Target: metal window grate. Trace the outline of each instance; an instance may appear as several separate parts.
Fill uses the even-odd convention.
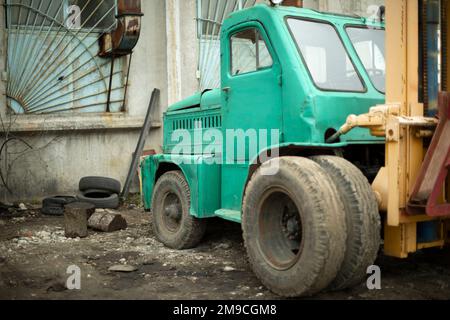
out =
[[[98,56],[99,48],[99,39],[102,33],[115,28],[116,1],[88,0],[63,0],[59,1],[43,0],[8,0],[6,4],[8,44],[7,53],[7,93],[9,109],[18,114],[36,114],[66,112],[103,112],[108,111],[117,112],[122,110],[124,99],[124,59],[103,59]]]

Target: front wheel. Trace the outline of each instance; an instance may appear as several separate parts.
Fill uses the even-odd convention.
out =
[[[321,167],[309,159],[292,157],[278,158],[279,171],[274,175],[265,176],[260,168],[249,182],[244,201],[243,225],[244,239],[250,263],[254,272],[264,285],[277,294],[286,297],[296,297],[313,295],[323,290],[335,279],[344,258],[346,242],[346,228],[344,208],[334,185]]]
[[[190,215],[190,209],[191,199],[189,186],[181,171],[173,171],[165,174],[159,179],[155,186],[152,202],[152,223],[154,232],[159,241],[170,248],[180,250],[194,248],[199,244],[205,233],[206,229],[206,221],[194,217]]]

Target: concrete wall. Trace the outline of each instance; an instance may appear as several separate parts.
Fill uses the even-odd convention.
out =
[[[28,151],[14,163],[10,175],[9,184],[14,194],[7,197],[8,201],[23,200],[39,200],[43,195],[72,194],[77,190],[79,179],[84,176],[94,175],[109,176],[124,181],[135,145],[138,136],[137,131],[130,132],[118,131],[99,131],[85,132],[81,131],[70,133],[38,133],[33,136],[27,135],[20,135],[38,151]],[[22,146],[17,144],[15,150],[26,149]],[[14,159],[11,155],[10,163]]]

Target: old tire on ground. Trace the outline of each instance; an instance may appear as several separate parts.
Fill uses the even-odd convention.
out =
[[[121,190],[121,183],[117,180],[105,177],[85,177],[80,180],[79,185],[79,189],[82,193],[88,190],[102,190],[110,192],[112,194],[117,193],[115,194],[120,194]]]
[[[118,194],[113,194],[107,191],[103,190],[87,190],[77,195],[78,202],[84,202],[92,204],[98,209],[116,209],[120,206],[120,202]]]
[[[63,216],[65,210],[63,206],[58,206],[60,207],[55,206],[51,207],[47,206],[48,207],[43,207],[41,211],[43,215],[54,216]]]
[[[62,205],[63,206],[77,201],[76,198],[77,197],[69,196],[56,196],[48,198],[47,198],[43,200],[43,207],[47,207],[58,206]]]
[[[347,241],[347,249],[342,267],[335,280],[331,285],[330,289],[335,290],[340,290],[352,287],[361,283],[366,275],[368,267],[374,264],[381,244],[381,224],[377,201],[374,193],[367,179],[359,169],[345,159],[331,156],[318,156],[311,159],[317,163],[326,171],[335,184],[345,206],[348,236]]]
[[[190,211],[191,199],[189,186],[181,171],[172,171],[163,175],[157,182],[153,193],[152,204],[152,223],[154,232],[159,241],[170,248],[180,250],[194,248],[199,244],[205,233],[206,229],[206,221],[191,216]]]
[[[265,286],[277,294],[286,297],[297,297],[314,295],[329,286],[339,271],[345,254],[346,234],[344,208],[333,184],[319,165],[308,159],[295,157],[283,157],[267,163],[273,168],[273,161],[279,161],[279,171],[274,175],[264,176],[261,167],[253,176],[246,191],[243,208],[243,228],[245,244],[252,269]]]
[[[58,216],[60,216],[64,215],[64,206],[77,201],[76,197],[68,196],[54,196],[56,197],[52,197],[44,199],[42,203],[42,208],[41,212],[45,215]]]

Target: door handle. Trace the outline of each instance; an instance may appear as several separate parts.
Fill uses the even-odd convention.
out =
[[[222,88],[222,91],[228,93],[231,91],[231,87],[226,87]]]

